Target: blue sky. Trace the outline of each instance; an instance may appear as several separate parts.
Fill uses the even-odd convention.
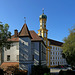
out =
[[[50,38],[58,41],[62,41],[65,36],[66,38],[69,34],[69,33],[68,29],[72,27],[75,23],[75,0],[0,0],[0,21],[4,22],[3,23],[3,24],[8,23],[10,27],[9,29],[12,33],[13,34],[14,34],[14,30],[17,29],[19,30],[17,31],[20,31],[24,23],[24,17],[26,17],[26,22],[29,29],[29,30],[33,30],[37,33],[39,32],[37,31],[40,27],[39,17],[42,13],[42,8],[44,8],[44,12],[47,16],[47,24],[46,22],[47,26],[46,24],[48,31],[49,29],[48,34],[48,38]]]

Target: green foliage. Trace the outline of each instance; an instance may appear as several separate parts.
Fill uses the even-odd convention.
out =
[[[1,21],[0,24],[0,47],[4,47],[9,45],[8,44],[10,45],[10,42],[6,40],[9,38],[11,38],[11,32],[7,30],[9,30],[9,25],[7,24],[3,25]]]
[[[75,29],[74,27],[71,31],[70,29],[70,33],[68,37],[66,38],[64,38],[64,43],[62,49],[63,49],[63,53],[64,59],[65,57],[68,63],[69,64],[73,66],[75,66],[75,57],[74,59],[75,55]]]
[[[4,71],[8,72],[9,71],[14,73],[14,75],[27,75],[27,72],[29,71],[25,70],[19,70],[19,66],[17,65],[13,66],[12,64],[12,66],[8,66],[6,70]]]
[[[50,73],[44,73],[44,75],[50,75]]]
[[[50,69],[45,66],[43,66],[37,65],[39,66],[34,66],[32,67],[32,71],[31,75],[44,75],[44,73],[47,75],[51,75],[49,74],[50,70]]]

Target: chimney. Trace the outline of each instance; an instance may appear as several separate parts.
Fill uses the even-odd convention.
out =
[[[16,30],[18,29],[14,30],[14,33],[15,37],[18,37],[18,30]]]

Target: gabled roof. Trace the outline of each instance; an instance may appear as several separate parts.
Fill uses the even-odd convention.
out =
[[[30,37],[31,39],[31,36],[28,28],[26,24],[24,24],[20,32],[19,33],[19,37]]]
[[[47,39],[50,41],[50,45],[62,46],[63,44],[63,42],[55,41],[57,40]]]
[[[31,41],[42,41],[42,39],[34,32],[36,31],[30,31],[31,37],[32,37]]]

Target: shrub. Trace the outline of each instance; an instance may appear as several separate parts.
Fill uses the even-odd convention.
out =
[[[62,69],[59,73],[59,75],[75,75],[75,71],[68,70],[66,71],[62,71]]]
[[[45,66],[41,66],[40,65],[36,66],[33,66],[32,69],[31,75],[44,75],[44,73],[49,73],[50,71],[51,70],[47,67]]]
[[[50,75],[50,73],[44,73],[44,75]]]
[[[1,68],[0,71],[0,75],[4,75],[4,72]]]

